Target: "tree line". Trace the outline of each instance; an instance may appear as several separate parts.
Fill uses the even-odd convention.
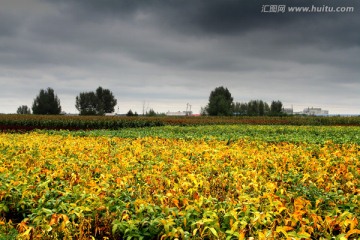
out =
[[[222,86],[216,88],[210,93],[208,105],[201,110],[201,115],[220,116],[276,116],[281,116],[286,114],[283,111],[283,105],[281,101],[272,101],[270,105],[262,100],[251,100],[247,103],[234,102],[231,94],[229,90]]]
[[[214,89],[210,94],[208,104],[200,110],[202,115],[217,116],[279,116],[284,115],[282,101],[272,101],[270,105],[262,100],[252,100],[246,103],[234,102],[230,91],[222,86]],[[81,92],[75,99],[75,106],[80,115],[104,115],[107,113],[113,113],[117,102],[117,100],[109,89],[98,87],[95,91]],[[54,115],[61,114],[61,109],[60,100],[51,87],[46,89],[41,89],[39,93],[34,100],[31,109],[27,106],[23,105],[17,108],[17,114],[31,114],[31,110],[33,114]],[[151,116],[157,115],[152,108],[146,115]],[[129,110],[126,116],[137,116],[138,114]]]
[[[82,92],[76,97],[75,102],[75,106],[78,111],[80,115],[103,115],[114,112],[114,108],[117,103],[117,101],[113,94],[109,89],[105,89],[99,86],[95,91]],[[41,89],[39,93],[34,100],[32,106],[31,111],[28,106],[24,105],[18,107],[17,112],[19,114],[31,114],[32,109],[33,114],[54,115],[61,114],[61,109],[60,100],[54,92],[53,88],[48,88],[45,90]]]

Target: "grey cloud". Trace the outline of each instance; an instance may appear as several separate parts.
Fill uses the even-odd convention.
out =
[[[61,100],[73,113],[75,96],[81,91],[93,90],[100,85],[113,90],[120,102],[125,100],[133,102],[146,100],[162,104],[167,111],[166,102],[176,102],[206,102],[210,91],[222,84],[230,89],[237,101],[245,101],[252,98],[281,99],[288,104],[304,101],[331,102],[335,99],[358,99],[355,94],[360,88],[358,83],[360,59],[359,7],[354,14],[261,14],[261,4],[284,4],[298,6],[318,4],[359,6],[359,2],[350,0],[335,1],[323,0],[272,0],[245,1],[235,0],[97,0],[5,0],[7,5],[0,14],[0,58],[0,79],[7,82],[6,89],[8,99],[18,91],[24,97],[27,91],[31,91],[30,102],[40,88],[53,87],[58,95],[65,97]],[[25,8],[20,2],[27,3]]]
[[[16,17],[11,14],[5,12],[0,9],[0,42],[3,37],[10,37],[15,35],[16,33],[16,31],[19,26],[19,21]]]
[[[141,61],[152,62],[160,64],[196,67],[211,69],[219,69],[223,67],[236,69],[239,65],[231,61],[233,53],[246,57],[257,55],[261,58],[271,58],[283,60],[296,58],[297,61],[310,63],[322,60],[320,56],[325,56],[324,52],[359,46],[360,40],[360,32],[354,29],[360,29],[360,14],[293,14],[289,13],[281,14],[265,14],[260,12],[262,4],[270,4],[266,1],[207,0],[189,1],[117,1],[113,0],[103,1],[72,1],[64,0],[68,9],[72,9],[59,19],[53,18],[41,24],[35,29],[41,37],[48,36],[53,41],[68,42],[97,51],[97,49],[122,52]],[[229,57],[225,58],[223,62],[218,58],[204,54],[207,59],[201,58],[201,50],[190,47],[201,41],[214,50],[215,55],[222,51],[227,51],[225,46],[218,50],[211,42],[212,38],[224,44],[231,42]],[[321,53],[316,56],[310,52],[302,59],[292,54],[298,54],[298,48],[314,48],[315,52]],[[324,4],[339,5],[339,2],[319,1],[306,1],[306,5],[320,5]],[[351,6],[359,6],[358,1],[347,0],[340,3]],[[305,1],[296,0],[289,2],[294,6],[305,6]],[[273,3],[290,5],[288,0],[277,0]],[[78,22],[74,20],[80,16],[90,21]],[[138,22],[137,17],[142,15],[146,17],[145,21]],[[113,26],[104,30],[101,25]],[[269,54],[265,54],[272,49],[277,52]],[[186,41],[188,46],[184,47]],[[59,24],[59,28],[54,27]]]
[[[327,25],[324,21],[333,19],[340,20],[340,24],[336,24],[332,26],[333,30],[338,31],[338,25],[348,34],[347,27],[358,26],[358,24],[355,20],[360,18],[358,8],[360,4],[357,0],[331,1],[325,0],[294,0],[290,1],[286,0],[275,0],[271,2],[264,0],[255,1],[251,0],[194,0],[170,0],[139,0],[135,1],[131,0],[107,0],[103,1],[91,0],[81,0],[75,1],[65,0],[61,1],[47,0],[56,4],[67,2],[67,12],[80,18],[85,18],[87,21],[112,18],[129,19],[136,17],[141,12],[150,14],[154,19],[158,19],[158,24],[170,29],[182,30],[190,34],[206,34],[229,35],[244,32],[255,29],[276,29],[288,26],[295,22],[301,23],[305,19],[306,24],[299,27],[306,28],[314,28],[320,21]],[[340,6],[352,6],[356,8],[354,13],[340,13],[334,14],[322,13],[316,14],[300,13],[266,14],[261,12],[262,6],[267,4],[282,4],[288,6],[321,6],[326,5],[335,7]],[[345,21],[349,24],[345,28],[341,21]]]

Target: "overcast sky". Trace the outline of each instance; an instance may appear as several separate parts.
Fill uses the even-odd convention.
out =
[[[184,111],[188,102],[195,114],[208,103],[210,92],[219,86],[227,87],[237,103],[260,99],[269,103],[273,100],[281,100],[286,107],[293,107],[296,112],[306,107],[319,107],[329,110],[331,114],[360,114],[360,0],[143,0],[0,0],[0,113],[15,113],[19,105],[27,105],[31,108],[34,99],[41,89],[52,87],[60,99],[63,112],[76,113],[75,98],[80,92],[93,91],[99,86],[110,89],[117,98],[119,113],[126,113],[129,109],[142,113],[143,107],[157,112]],[[312,7],[353,7],[355,12],[329,13],[290,13],[288,7]],[[285,12],[270,12],[270,6],[286,5]]]

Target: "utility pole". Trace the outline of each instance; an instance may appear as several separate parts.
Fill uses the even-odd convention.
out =
[[[186,113],[185,111],[187,117],[188,116],[191,114],[191,106],[188,102],[187,104],[186,107]]]
[[[147,101],[143,100],[143,104],[142,111],[143,117],[145,114],[145,106],[146,102]],[[146,111],[148,111],[149,103],[146,109]]]

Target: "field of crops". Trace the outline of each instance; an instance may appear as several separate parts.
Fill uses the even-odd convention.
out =
[[[205,126],[169,126],[115,130],[77,131],[36,131],[25,133],[0,133],[0,239],[202,239],[359,239],[360,232],[360,128],[335,126],[300,126],[209,125]]]
[[[360,116],[346,117],[335,116],[331,117],[311,116],[293,116],[271,117],[264,116],[256,117],[237,116],[229,117],[211,117],[207,116],[195,117],[169,117],[163,116],[155,117],[137,116],[139,117],[116,116],[82,116],[50,115],[22,115],[0,114],[0,131],[7,132],[21,132],[30,131],[36,129],[59,130],[83,130],[106,129],[111,129],[115,130],[127,128],[149,127],[160,126],[183,126],[216,125],[222,124],[223,125],[243,124],[250,125],[276,125],[317,126],[360,126]]]

